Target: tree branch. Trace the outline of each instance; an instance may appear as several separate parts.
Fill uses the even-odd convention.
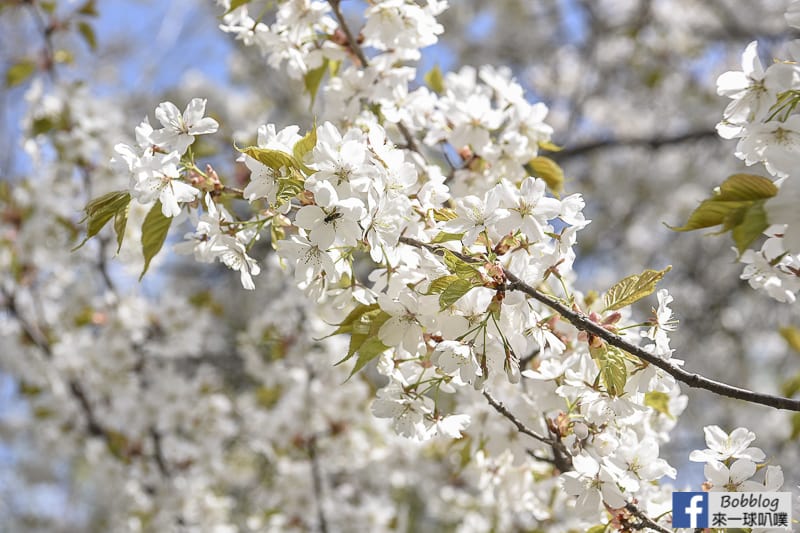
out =
[[[357,41],[354,37],[341,11],[341,0],[328,0],[329,5],[330,5],[339,24],[347,39],[347,46],[358,59],[360,62],[362,67],[366,67],[369,63],[363,51]]]
[[[699,130],[666,137],[647,138],[607,139],[592,141],[569,148],[548,155],[553,159],[557,161],[561,161],[572,158],[586,155],[592,152],[607,149],[611,149],[621,147],[648,147],[652,149],[656,149],[670,145],[693,141],[698,141],[717,137],[717,132],[713,129],[708,130]]]
[[[625,508],[625,509],[638,518],[641,522],[639,529],[647,527],[661,533],[671,533],[669,530],[661,526],[650,518],[633,503],[628,503]]]
[[[551,446],[553,453],[554,459],[538,457],[530,451],[528,453],[537,460],[552,463],[562,473],[574,470],[571,457],[560,439],[543,437],[530,429],[502,404],[492,397],[490,393],[484,390],[483,395],[495,410],[514,424],[521,433],[528,435],[541,442]],[[661,526],[649,517],[633,503],[627,503],[625,509],[639,520],[639,524],[632,524],[637,530],[647,527],[660,533],[669,533],[669,531]]]
[[[500,402],[495,399],[488,391],[484,390],[482,393],[489,403],[495,410],[513,423],[521,433],[525,434],[544,444],[551,445],[553,444],[553,439],[542,436],[530,429],[512,413]]]
[[[722,396],[780,409],[800,412],[800,400],[793,399],[756,392],[709,379],[681,368],[646,351],[642,348],[625,340],[589,319],[586,315],[573,310],[554,298],[539,291],[521,280],[507,269],[502,269],[508,281],[506,289],[524,293],[557,312],[578,329],[592,334],[644,361],[658,367],[690,387],[704,389]],[[439,246],[429,244],[407,237],[400,237],[400,242],[420,248],[424,248],[436,253],[445,249]],[[449,250],[462,260],[470,262],[479,262],[475,258]]]

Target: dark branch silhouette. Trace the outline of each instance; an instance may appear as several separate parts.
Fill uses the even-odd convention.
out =
[[[665,146],[693,141],[698,141],[717,137],[717,132],[713,129],[707,130],[699,130],[671,136],[659,137],[627,138],[622,138],[616,139],[612,138],[592,141],[577,145],[549,155],[553,160],[560,161],[586,155],[600,150],[624,147],[647,147],[653,149],[657,149]]]

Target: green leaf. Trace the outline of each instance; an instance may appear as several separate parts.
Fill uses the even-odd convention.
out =
[[[795,376],[789,379],[784,381],[781,385],[781,392],[784,397],[791,397],[800,392],[800,374],[796,374]]]
[[[331,335],[350,333],[350,342],[346,356],[335,364],[341,364],[358,354],[356,364],[348,379],[360,370],[370,361],[388,349],[379,339],[378,334],[380,328],[391,316],[383,310],[382,311],[377,303],[369,305],[360,305],[350,312]]]
[[[448,286],[455,281],[460,279],[457,275],[453,274],[449,274],[438,278],[431,282],[427,294],[440,294],[446,290]]]
[[[117,211],[114,217],[114,230],[116,235],[118,247],[116,253],[120,252],[123,241],[127,223],[130,205],[128,202],[124,208]]]
[[[304,161],[306,155],[313,150],[317,142],[316,123],[313,128],[311,128],[303,138],[294,145],[293,150],[293,155],[296,161],[302,165],[305,174],[308,175],[312,173],[312,170],[305,166]]]
[[[471,281],[477,285],[483,285],[483,277],[477,268],[477,264],[467,262],[462,259],[449,250],[445,250],[443,259],[450,272],[456,275],[463,280]]]
[[[19,62],[11,66],[6,72],[6,87],[13,87],[24,83],[36,70],[36,63],[27,59]]]
[[[590,354],[597,364],[600,370],[600,378],[608,394],[614,397],[620,397],[624,392],[624,388],[627,381],[627,369],[625,363],[625,359],[624,352],[618,348],[604,342],[601,346],[596,348],[590,347]]]
[[[761,176],[748,174],[736,174],[731,176],[720,186],[719,191],[716,195],[718,199],[726,201],[751,201],[770,198],[776,195],[778,190],[777,186],[770,180]]]
[[[252,0],[231,0],[230,4],[230,8],[225,12],[226,15],[230,13],[236,9],[249,3]]]
[[[455,233],[439,232],[431,241],[432,244],[438,244],[451,241],[460,241],[465,233]]]
[[[360,304],[347,315],[344,320],[340,323],[335,331],[328,336],[346,333],[351,333],[353,330],[353,324],[361,318],[365,314],[379,309],[379,305],[375,303],[368,305]]]
[[[298,141],[293,148],[293,155],[298,162],[302,163],[306,154],[312,151],[317,142],[317,136],[316,127],[312,127],[302,139]]]
[[[97,46],[97,42],[95,33],[91,25],[86,22],[82,21],[77,23],[77,28],[79,32],[84,39],[92,51],[96,50]]]
[[[477,285],[465,279],[457,279],[450,283],[444,291],[442,291],[439,298],[440,310],[443,310],[452,305],[473,288]]]
[[[53,0],[50,0],[46,1],[42,1],[38,2],[38,6],[42,8],[45,12],[49,14],[53,14],[55,12],[56,6],[56,2]]]
[[[77,12],[80,14],[87,16],[100,16],[96,8],[96,4],[95,0],[89,0],[85,2]]]
[[[278,191],[276,197],[277,205],[281,205],[295,197],[304,190],[304,180],[290,177],[286,178],[277,178],[278,186]]]
[[[328,60],[324,59],[321,65],[315,69],[309,70],[304,77],[304,84],[306,92],[310,95],[310,104],[309,108],[313,107],[318,90],[322,80],[323,79],[328,68]]]
[[[666,225],[669,229],[679,232],[686,232],[721,225],[725,226],[722,232],[735,227],[735,220],[742,217],[740,210],[746,209],[750,203],[745,201],[723,201],[714,199],[704,200],[691,214],[685,225],[677,227]]]
[[[424,80],[427,86],[435,93],[440,95],[445,92],[445,85],[443,76],[438,64],[424,75]]]
[[[559,194],[563,191],[563,187],[565,179],[563,169],[553,160],[544,156],[537,156],[529,161],[525,166],[526,170],[532,175],[540,178],[544,180],[551,191],[555,194]]]
[[[769,225],[764,207],[765,200],[760,200],[755,202],[745,210],[742,218],[732,230],[732,236],[740,255],[747,249],[752,242],[758,238]]]
[[[349,376],[348,379],[354,375],[370,362],[389,348],[382,343],[375,335],[366,339],[360,346],[358,351],[358,355],[356,359],[356,363]]]
[[[605,293],[604,300],[604,311],[611,310],[618,310],[623,308],[654,292],[657,283],[671,270],[671,266],[667,266],[666,268],[660,271],[650,270],[649,269],[640,274],[629,276],[618,282]]]
[[[671,230],[683,232],[721,225],[720,234],[730,230],[740,254],[757,238],[768,225],[763,207],[764,201],[777,193],[777,188],[771,180],[760,176],[748,174],[736,174],[731,176],[712,194],[711,198],[705,200],[692,212],[684,226],[676,227],[667,225]]]
[[[146,216],[142,226],[142,248],[145,261],[143,270],[138,280],[141,281],[149,267],[151,260],[159,252],[162,247],[173,219],[172,217],[165,217],[162,212],[161,202],[157,201]]]
[[[452,220],[458,216],[454,210],[450,208],[442,208],[434,210],[433,216],[435,220],[440,222]]]
[[[85,215],[81,222],[87,221],[87,234],[83,241],[74,248],[73,252],[84,245],[87,241],[98,233],[112,218],[116,216],[122,211],[126,211],[130,202],[130,195],[128,191],[114,191],[103,195],[89,202],[84,209]]]
[[[669,409],[669,402],[670,398],[668,394],[660,391],[651,391],[645,393],[644,405],[649,407],[673,420],[674,418]]]
[[[586,533],[603,533],[607,530],[607,526],[602,524],[598,525],[593,526],[586,531]]]
[[[781,335],[787,342],[792,349],[796,352],[800,353],[800,329],[793,326],[786,327],[782,327],[779,331]]]
[[[302,165],[296,160],[294,156],[279,150],[270,149],[251,146],[243,149],[239,149],[240,152],[249,156],[280,174],[282,168],[289,170],[294,169],[298,171],[302,171]]]
[[[794,413],[791,418],[791,424],[792,432],[791,430],[790,440],[794,440],[800,437],[800,413]]]
[[[538,145],[541,149],[552,152],[558,152],[564,148],[555,144],[550,141],[538,141]]]

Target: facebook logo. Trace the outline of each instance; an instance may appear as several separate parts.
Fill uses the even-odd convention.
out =
[[[672,497],[672,508],[673,514],[672,525],[676,528],[704,528],[708,527],[709,518],[708,505],[708,496],[706,492],[673,492]]]

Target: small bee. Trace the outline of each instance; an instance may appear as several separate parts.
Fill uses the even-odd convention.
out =
[[[334,211],[326,216],[324,219],[325,224],[326,223],[331,223],[336,220],[343,217],[342,213],[338,212],[339,211]]]

